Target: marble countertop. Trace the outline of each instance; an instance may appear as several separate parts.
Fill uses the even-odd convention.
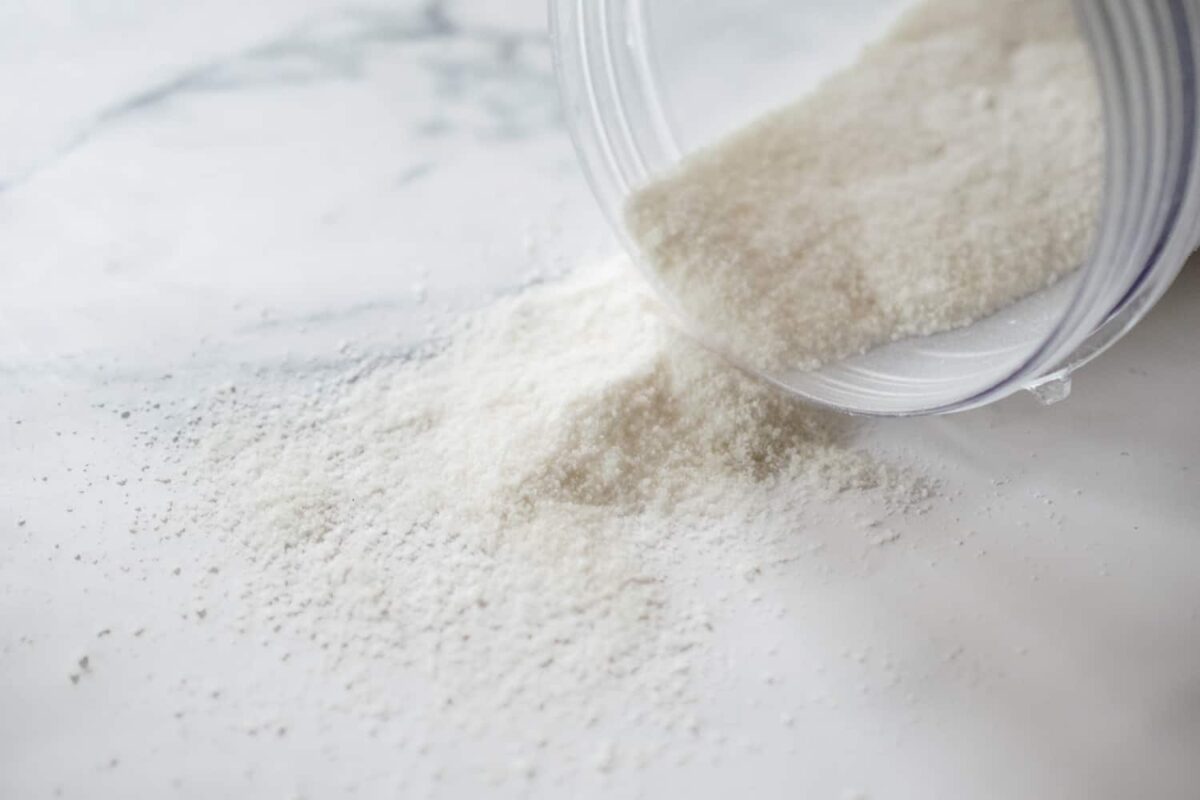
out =
[[[864,436],[875,446],[913,451],[951,477],[951,501],[904,526],[904,546],[874,554],[869,566],[813,587],[785,581],[764,590],[811,609],[798,630],[731,630],[738,650],[752,655],[767,635],[798,646],[856,653],[884,643],[923,666],[892,694],[860,698],[862,664],[833,656],[821,685],[847,699],[800,712],[786,727],[764,702],[754,657],[746,657],[737,694],[712,698],[731,745],[724,758],[686,765],[653,762],[551,783],[440,778],[420,754],[396,752],[346,718],[314,711],[322,687],[264,661],[256,647],[177,621],[188,593],[168,570],[150,567],[124,531],[131,511],[92,479],[142,458],[112,413],[296,361],[336,362],[348,341],[359,352],[416,342],[429,325],[524,279],[613,253],[617,247],[583,182],[558,109],[541,0],[360,4],[315,0],[76,3],[26,1],[0,8],[0,366],[0,797],[427,796],[707,796],[923,798],[1195,796],[1200,780],[1200,429],[1194,417],[1200,380],[1194,326],[1200,271],[1191,269],[1137,332],[1077,377],[1074,397],[1048,409],[1023,396],[962,417],[871,423]],[[512,759],[502,742],[473,742],[459,764],[503,766]],[[285,706],[293,715],[288,738],[254,736],[254,719]],[[798,671],[780,692],[800,705],[814,685]],[[227,707],[188,701],[212,685],[229,695]],[[179,541],[167,558],[186,564],[203,542]],[[134,648],[133,630],[153,631]]]

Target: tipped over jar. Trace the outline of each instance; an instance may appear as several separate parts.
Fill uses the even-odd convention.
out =
[[[857,414],[902,415],[963,411],[1029,388],[1048,401],[1066,396],[1071,373],[1131,329],[1164,293],[1197,243],[1200,195],[1197,138],[1196,59],[1200,37],[1200,3],[1193,0],[914,0],[853,0],[837,4],[763,0],[550,0],[557,68],[571,133],[595,195],[631,254],[682,328],[739,365],[813,402]]]

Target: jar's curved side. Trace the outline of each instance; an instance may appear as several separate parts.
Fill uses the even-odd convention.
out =
[[[1106,351],[1131,330],[1160,300],[1200,242],[1200,46],[1200,0],[1159,1],[1142,6],[1114,1],[1079,0],[1080,14],[1092,43],[1099,71],[1110,95],[1109,134],[1115,141],[1129,137],[1132,118],[1128,96],[1117,85],[1117,75],[1129,73],[1129,66],[1117,63],[1121,50],[1112,43],[1113,31],[1121,26],[1139,27],[1152,37],[1146,50],[1159,56],[1156,72],[1168,94],[1163,115],[1171,150],[1165,169],[1168,178],[1157,200],[1166,212],[1157,226],[1145,225],[1141,232],[1157,234],[1142,251],[1121,253],[1117,241],[1099,241],[1091,259],[1098,262],[1125,259],[1142,267],[1128,288],[1083,342],[1034,382],[1060,380]],[[1153,28],[1131,22],[1130,15],[1156,7],[1159,11]],[[1117,176],[1127,164],[1110,163],[1109,175]],[[1123,190],[1119,184],[1109,192],[1110,200]],[[1120,230],[1119,220],[1108,219],[1113,231]],[[1110,161],[1120,153],[1116,148],[1110,148]],[[1115,207],[1109,211],[1119,216],[1126,211]]]
[[[1162,297],[1200,241],[1200,139],[1198,90],[1200,62],[1200,0],[1149,0],[1138,4],[1121,0],[1076,0],[1077,12],[1093,56],[1105,107],[1106,181],[1099,229],[1076,298],[1053,334],[1010,382],[1030,389],[1069,378],[1071,373],[1108,349],[1133,328]],[[988,396],[963,404],[961,408],[975,407],[996,398]]]

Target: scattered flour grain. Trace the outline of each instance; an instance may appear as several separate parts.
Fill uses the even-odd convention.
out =
[[[588,720],[639,707],[668,727],[685,725],[696,655],[711,642],[713,608],[703,601],[703,576],[682,570],[691,553],[705,552],[711,569],[732,568],[745,556],[763,558],[765,540],[792,542],[802,535],[808,505],[849,491],[868,493],[893,512],[922,501],[923,484],[855,449],[848,420],[809,408],[742,374],[681,338],[662,322],[626,265],[616,261],[511,295],[461,324],[433,354],[359,367],[349,375],[285,392],[240,390],[221,394],[200,448],[209,520],[231,535],[234,557],[249,564],[246,626],[301,633],[348,666],[376,661],[421,673],[444,693],[449,710],[475,722],[518,708]]]

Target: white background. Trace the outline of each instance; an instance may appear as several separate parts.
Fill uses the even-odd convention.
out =
[[[1137,332],[1078,377],[1073,398],[1048,410],[1024,396],[966,416],[867,425],[863,442],[922,464],[944,482],[929,514],[898,522],[896,546],[872,549],[834,529],[814,531],[825,554],[759,585],[766,606],[793,609],[784,617],[732,612],[718,632],[727,677],[698,709],[724,742],[691,760],[620,757],[612,771],[551,766],[531,777],[500,735],[467,744],[436,740],[423,753],[402,719],[381,733],[356,708],[338,708],[316,655],[299,650],[286,666],[268,649],[221,626],[234,611],[215,607],[198,620],[189,583],[213,545],[200,536],[139,539],[127,531],[170,496],[157,481],[150,412],[267,368],[338,359],[344,340],[361,350],[398,348],[419,338],[431,316],[449,315],[534,272],[558,271],[615,250],[579,174],[557,110],[540,2],[349,6],[330,0],[154,4],[127,0],[104,7],[69,2],[9,3],[0,12],[0,510],[0,797],[431,796],[707,796],[925,798],[1188,798],[1200,793],[1200,385],[1195,326],[1200,276],[1192,269]],[[620,729],[605,733],[619,744],[638,735]],[[564,729],[586,751],[588,733]],[[399,676],[395,691],[419,691]]]

